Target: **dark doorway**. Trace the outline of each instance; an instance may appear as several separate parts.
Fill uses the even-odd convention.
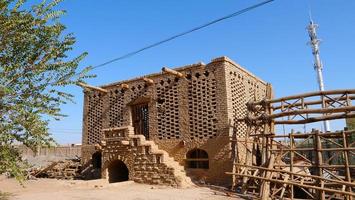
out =
[[[109,183],[119,182],[126,181],[129,179],[129,171],[126,165],[120,160],[114,160],[116,161],[112,161],[110,165],[109,164],[108,169]]]
[[[149,116],[148,103],[140,103],[142,104],[137,104],[132,106],[132,121],[135,133],[135,134],[144,135],[147,140],[149,140]]]
[[[101,162],[102,164],[101,159],[102,155],[101,152],[95,152],[92,156],[92,165],[94,169],[101,169]]]

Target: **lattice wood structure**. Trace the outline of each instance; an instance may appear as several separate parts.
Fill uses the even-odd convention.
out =
[[[288,134],[281,135],[275,132],[274,126],[280,124],[284,125],[301,124],[355,117],[355,106],[351,105],[355,98],[355,90],[332,90],[334,91],[315,92],[275,99],[266,99],[262,101],[252,101],[247,104],[248,110],[247,116],[234,120],[240,122],[246,122],[248,130],[244,138],[232,137],[232,143],[243,145],[248,149],[245,162],[239,162],[235,159],[233,171],[226,173],[233,176],[233,189],[237,189],[244,193],[253,194],[263,199],[295,199],[299,198],[306,199],[353,199],[355,187],[355,165],[354,161],[355,149],[355,141],[350,141],[355,132],[354,130],[345,130],[325,133],[314,129],[309,133],[292,132]],[[238,129],[238,124],[234,123],[231,127]]]

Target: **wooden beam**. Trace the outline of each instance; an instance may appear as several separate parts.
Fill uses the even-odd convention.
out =
[[[342,135],[343,133],[347,135],[355,134],[355,130],[349,130],[349,131],[337,132],[333,132],[321,133],[321,137],[324,138],[342,138]],[[310,136],[315,135],[315,133],[298,133],[293,135],[295,139],[296,138],[308,138]],[[271,135],[268,137],[277,138],[289,138],[289,135]]]
[[[166,67],[163,67],[162,70],[164,73],[167,73],[175,76],[179,78],[185,78],[185,75],[180,72],[174,70]]]
[[[349,115],[353,114],[355,114],[350,112],[355,111],[355,106],[344,106],[346,107],[333,108],[329,108],[309,109],[304,109],[296,110],[281,112],[274,114],[266,114],[261,116],[255,117],[247,117],[251,120],[260,120],[267,119],[269,120],[282,117],[289,116],[305,114],[322,114],[335,113],[339,113],[343,112],[345,113],[349,113]],[[276,121],[277,125],[280,122],[287,122],[289,121],[294,122],[298,122],[294,120],[286,120],[284,121]],[[305,120],[319,119],[315,117],[310,117],[306,119]],[[331,117],[335,115],[327,115],[327,118],[333,119]]]
[[[352,182],[351,173],[349,165],[349,156],[351,159],[351,155],[350,157],[349,152],[345,151],[347,152],[344,152],[343,157],[344,155],[345,164],[344,162],[345,166],[345,175],[346,179],[344,179],[350,183]],[[343,141],[343,147],[344,149],[348,148],[348,146],[347,135],[343,132],[345,131],[342,131]],[[347,190],[350,192],[352,192],[352,187],[347,187]]]
[[[151,79],[144,77],[143,79],[146,83],[148,85],[153,85],[154,83],[155,82]]]
[[[261,200],[268,200],[270,195],[270,182],[266,180],[262,180],[261,185],[261,195],[260,193]],[[271,154],[268,165],[268,169],[273,169],[274,164],[275,160],[275,154]],[[273,172],[271,171],[266,171],[264,175],[265,178],[271,179],[272,177]]]
[[[129,89],[129,85],[124,83],[119,85],[121,86],[120,87],[125,90],[128,89]]]
[[[260,104],[265,102],[268,103],[273,103],[290,100],[294,99],[305,98],[314,96],[329,95],[334,95],[351,94],[355,94],[355,89],[346,89],[342,90],[338,90],[320,91],[307,93],[295,95],[284,97],[276,99],[266,100],[258,102],[253,102],[253,104]]]
[[[319,167],[325,169],[330,169],[341,168],[345,168],[345,166],[343,165],[320,165]],[[294,167],[302,167],[317,168],[318,166],[313,165],[309,164],[308,165],[304,164],[303,165],[299,164],[295,164]],[[275,164],[275,167],[289,167],[289,164]],[[355,165],[349,165],[350,168],[355,168]]]
[[[257,120],[263,118],[273,119],[282,117],[287,116],[293,115],[308,114],[324,114],[331,113],[348,112],[355,111],[355,106],[346,106],[344,107],[332,108],[328,108],[310,109],[302,109],[289,111],[281,112],[273,114],[267,115],[260,117],[256,118]]]
[[[331,182],[336,183],[341,185],[345,185],[351,187],[355,187],[355,183],[344,181],[337,180],[333,179],[326,178],[314,175],[306,174],[302,174],[294,172],[284,170],[280,169],[271,169],[264,167],[250,165],[240,164],[235,164],[236,166],[249,168],[262,170],[271,171],[279,173],[285,173],[290,175],[292,174],[296,176],[306,177],[323,180],[326,182]],[[225,173],[227,174],[231,174],[233,173],[227,172]],[[290,167],[288,166],[284,165],[286,166],[284,167]]]
[[[285,149],[272,149],[269,151],[314,151],[315,149],[311,147],[307,148],[301,148]],[[355,147],[349,147],[347,148],[332,148],[322,149],[318,151],[355,151]]]
[[[290,161],[289,168],[290,166],[290,171],[293,172],[294,166],[294,153],[296,152],[291,151],[290,154]],[[293,130],[293,128],[290,135],[290,147],[291,149],[295,148],[294,139],[293,134],[294,136]],[[291,199],[292,200],[294,199],[294,185],[290,185],[291,193],[290,195]],[[294,180],[294,175],[292,174],[290,174],[290,179],[293,180]]]
[[[283,105],[284,103],[284,101],[280,102],[282,104],[278,105],[271,106],[274,110],[278,110],[283,108],[284,109],[285,107],[289,109],[294,107],[298,107],[303,105],[303,107],[311,105],[315,105],[323,103],[322,102],[322,100],[317,100],[313,101],[308,101],[301,103],[295,103],[291,105]],[[347,97],[344,97],[336,98],[337,101],[342,101],[349,100],[347,101],[354,100],[355,100],[355,96],[353,95],[349,96],[348,94]],[[332,102],[335,100],[325,99],[325,102],[328,103]]]
[[[355,117],[355,113],[347,113],[343,114],[339,114],[325,115],[321,117],[313,117],[302,120],[284,120],[274,121],[276,125],[277,124],[300,124],[311,123],[320,121],[331,120],[347,118],[351,118]]]
[[[355,118],[355,112],[347,113],[346,112],[342,114],[335,114],[327,115],[319,117],[311,117],[301,120],[275,120],[274,123],[277,124],[300,124],[311,123],[320,121],[331,120],[347,118]],[[259,117],[252,117],[248,116],[248,117],[241,119],[237,119],[237,121],[246,122],[259,120]],[[264,124],[264,122],[262,121],[257,121],[256,124],[257,125]],[[256,136],[258,135],[254,135],[252,136]]]
[[[266,178],[252,175],[235,173],[227,172],[225,173],[227,174],[234,175],[242,177],[254,178],[257,179],[262,180],[284,184],[294,185],[300,187],[308,188],[322,191],[326,192],[335,193],[346,195],[355,196],[355,194],[354,193],[340,190],[330,189],[328,188],[302,184],[291,180],[287,181],[279,180],[270,178]]]
[[[106,93],[109,92],[107,90],[99,87],[93,86],[80,82],[76,84],[81,87],[90,89],[95,90]]]

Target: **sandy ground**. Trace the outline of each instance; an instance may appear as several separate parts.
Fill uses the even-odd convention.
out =
[[[223,192],[219,192],[205,187],[199,187],[195,186],[190,188],[178,189],[169,187],[148,185],[135,183],[131,181],[109,184],[104,180],[83,181],[81,180],[66,180],[44,179],[30,180],[25,182],[25,187],[20,186],[16,180],[0,177],[0,191],[2,192],[11,193],[8,199],[13,200],[102,200],[100,199],[109,200],[186,200],[214,200],[229,199],[238,200],[241,198],[225,196],[227,195]]]

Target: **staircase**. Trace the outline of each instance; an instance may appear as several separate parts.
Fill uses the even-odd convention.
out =
[[[106,145],[103,150],[104,154],[104,159],[108,157],[116,157],[111,154],[117,154],[116,156],[122,160],[125,160],[125,163],[130,166],[130,179],[136,182],[140,183],[164,185],[168,185],[176,187],[188,187],[193,185],[191,179],[187,176],[183,166],[182,166],[171,157],[169,155],[166,151],[159,149],[157,145],[152,141],[147,141],[143,135],[134,135],[133,127],[122,127],[122,128],[105,132],[105,139]]]

